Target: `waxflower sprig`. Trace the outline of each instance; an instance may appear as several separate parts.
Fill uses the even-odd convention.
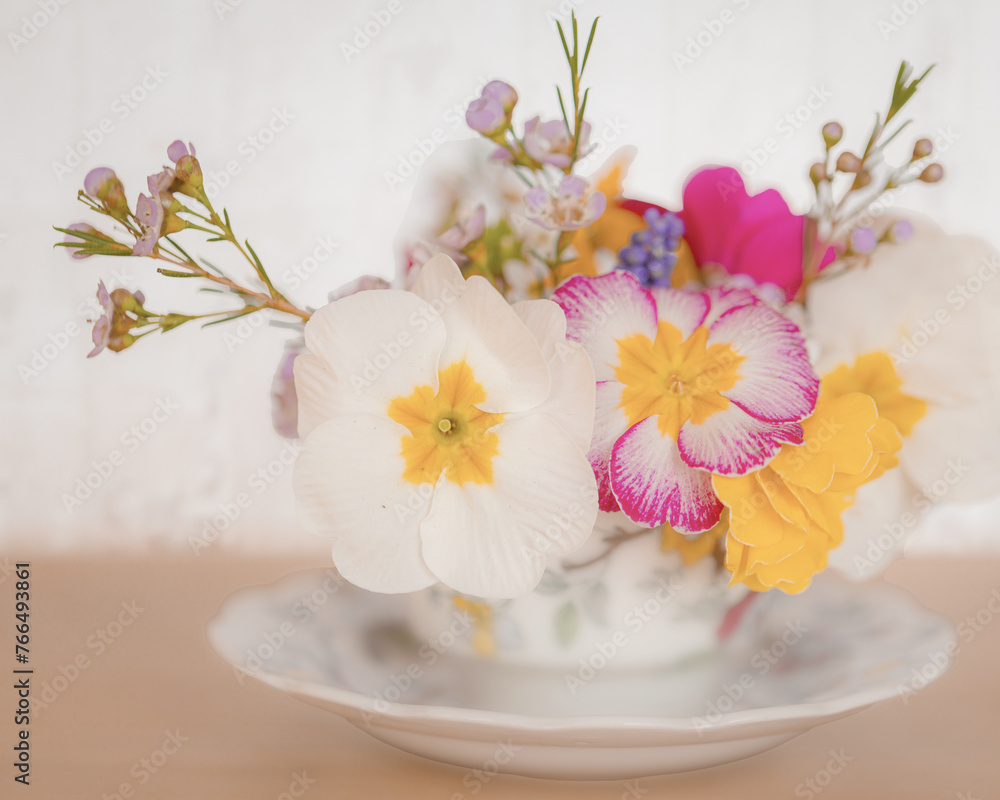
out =
[[[154,330],[166,332],[192,320],[213,318],[207,325],[233,320],[269,308],[305,322],[312,313],[293,304],[274,286],[263,264],[247,239],[241,242],[235,233],[227,210],[216,211],[204,187],[203,174],[193,146],[175,140],[166,151],[175,165],[147,178],[148,194],[140,194],[133,210],[128,202],[123,184],[112,169],[103,166],[88,173],[77,198],[92,211],[107,217],[135,241],[131,244],[83,222],[56,229],[67,237],[55,246],[68,247],[76,260],[98,255],[146,257],[165,263],[156,272],[172,278],[199,278],[215,285],[201,289],[235,295],[243,306],[205,314],[153,313],[144,309],[142,293],[122,295],[115,301],[116,291],[109,294],[101,283],[97,294],[106,314],[95,323],[93,356],[105,348],[118,352]],[[248,286],[233,279],[207,260],[193,258],[172,236],[189,228],[208,234],[207,242],[227,242],[234,246],[250,267],[261,286]],[[181,197],[196,201],[197,207],[191,208]]]
[[[903,241],[912,234],[912,224],[900,219],[879,236],[868,226],[856,224],[859,216],[887,192],[913,182],[938,183],[945,175],[940,163],[926,163],[933,153],[933,144],[928,138],[920,138],[914,143],[909,160],[896,167],[887,164],[884,157],[885,148],[913,121],[907,118],[890,133],[890,124],[913,96],[934,65],[911,81],[912,66],[904,60],[898,70],[889,104],[884,114],[878,113],[864,149],[860,156],[846,148],[834,157],[834,151],[843,140],[844,128],[840,122],[832,121],[824,125],[821,132],[825,147],[824,161],[813,163],[808,174],[816,192],[816,201],[806,228],[806,244],[802,283],[798,299],[804,300],[807,287],[814,280],[832,277],[859,262],[850,260],[851,256],[868,256],[879,243]],[[843,258],[837,268],[823,271],[820,260],[827,247],[811,247],[817,241],[837,246]],[[844,183],[843,177],[850,181],[838,197],[834,195],[834,183]]]
[[[550,283],[556,283],[561,269],[574,259],[565,257],[577,231],[588,227],[602,215],[607,206],[607,199],[602,192],[593,190],[587,181],[574,174],[574,169],[580,158],[589,152],[590,124],[584,119],[590,89],[582,90],[582,79],[596,32],[598,19],[594,19],[581,57],[578,23],[572,13],[572,50],[560,22],[557,26],[571,78],[569,94],[573,105],[572,123],[561,87],[555,87],[562,118],[542,122],[538,115],[525,122],[523,136],[518,137],[512,126],[512,113],[518,98],[516,90],[504,81],[492,81],[485,86],[480,96],[469,105],[466,116],[469,127],[499,146],[492,157],[510,166],[514,172],[529,188],[523,199],[523,218],[548,234],[544,247],[524,247],[525,271],[532,275],[543,272]],[[504,290],[503,275],[488,275],[498,289]],[[478,242],[469,240],[468,246],[475,251]]]

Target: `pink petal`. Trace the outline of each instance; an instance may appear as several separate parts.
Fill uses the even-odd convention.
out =
[[[762,304],[740,307],[727,312],[711,327],[708,339],[709,344],[730,343],[744,359],[738,369],[739,379],[733,388],[723,392],[726,397],[748,413],[759,419],[774,422],[798,421],[809,415],[815,407],[820,382],[809,362],[803,338],[797,326],[779,313]]]
[[[634,522],[652,527],[668,522],[675,530],[692,533],[707,530],[717,524],[723,506],[714,493],[709,472],[692,468],[685,464],[674,440],[659,431],[657,416],[651,416],[633,426],[616,442],[612,453],[610,473],[614,492],[623,512]]]
[[[629,426],[627,417],[620,407],[623,385],[616,381],[597,382],[596,391],[596,409],[594,429],[589,450],[587,456],[594,471],[598,486],[599,507],[603,511],[612,512],[620,510],[618,502],[612,490],[609,470],[612,449],[618,439],[625,433]]]
[[[677,444],[682,459],[688,465],[726,476],[741,476],[765,466],[780,450],[782,443],[801,444],[803,433],[801,426],[795,422],[774,423],[755,419],[734,404],[727,409],[714,413],[699,425],[689,421],[681,427]]]
[[[567,322],[567,338],[581,344],[592,360],[597,381],[613,380],[619,362],[617,341],[639,332],[654,340],[657,329],[657,313],[656,304],[651,294],[643,288],[635,277],[622,271],[615,271],[598,277],[574,276],[560,286],[551,298],[564,310]]]

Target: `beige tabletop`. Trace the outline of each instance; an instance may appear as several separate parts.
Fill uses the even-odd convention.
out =
[[[240,587],[271,582],[289,571],[318,565],[304,559],[162,558],[139,560],[31,558],[30,662],[32,695],[42,702],[30,724],[30,787],[15,784],[11,755],[18,731],[13,723],[18,690],[4,689],[0,798],[162,798],[173,800],[372,798],[597,798],[738,798],[742,800],[797,798],[868,800],[992,800],[1000,797],[1000,625],[992,621],[1000,607],[1000,560],[907,561],[895,564],[886,578],[913,591],[925,605],[964,623],[956,666],[942,679],[912,696],[885,701],[864,712],[814,730],[770,752],[728,766],[630,782],[560,783],[497,775],[484,782],[463,783],[466,771],[413,757],[375,741],[342,720],[249,679],[242,680],[210,650],[204,626],[226,596]],[[14,667],[15,577],[4,573],[21,555],[4,553],[0,557],[0,650],[8,675]]]

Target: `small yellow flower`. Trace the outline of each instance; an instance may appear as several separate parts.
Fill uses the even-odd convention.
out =
[[[821,387],[821,397],[837,397],[853,392],[864,392],[875,400],[879,415],[893,423],[902,436],[909,436],[915,424],[927,413],[927,402],[901,391],[901,380],[890,357],[886,353],[877,351],[861,355],[852,366],[843,364],[824,377]]]
[[[733,574],[732,583],[743,583],[757,592],[776,587],[788,593],[798,593],[808,586],[813,576],[825,568],[829,551],[840,544],[843,538],[842,512],[853,502],[853,491],[898,463],[896,455],[902,443],[894,425],[887,419],[879,417],[875,401],[864,393],[854,393],[820,399],[813,414],[803,422],[803,445],[785,445],[766,468],[740,477],[713,476],[713,488],[730,513],[730,527],[727,537],[726,567]]]
[[[497,645],[493,630],[493,608],[486,603],[475,601],[456,595],[453,599],[453,603],[458,610],[469,615],[472,619],[475,630],[473,638],[473,646],[477,653],[487,657],[492,656],[496,653]]]

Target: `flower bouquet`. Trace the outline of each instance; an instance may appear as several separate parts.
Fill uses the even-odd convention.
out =
[[[610,640],[616,667],[666,665],[704,653],[752,619],[763,595],[801,593],[831,564],[859,578],[879,572],[924,510],[942,498],[977,501],[1000,490],[996,456],[998,364],[988,353],[999,324],[985,293],[1000,264],[997,254],[977,239],[946,236],[927,219],[877,212],[879,200],[911,183],[936,184],[944,176],[929,139],[919,137],[898,164],[888,159],[908,123],[900,114],[927,76],[901,64],[887,106],[854,150],[837,121],[822,126],[817,161],[807,169],[816,200],[807,214],[795,214],[775,189],[751,194],[737,169],[711,165],[690,176],[676,211],[627,194],[628,147],[593,170],[584,76],[597,25],[582,40],[574,18],[571,31],[559,30],[571,81],[557,92],[558,116],[521,118],[516,89],[502,81],[490,81],[466,112],[467,125],[480,135],[427,165],[420,194],[401,234],[395,280],[367,276],[334,291],[322,309],[299,307],[270,277],[261,258],[208,196],[194,146],[177,140],[133,207],[111,168],[90,171],[79,199],[109,225],[59,228],[73,257],[149,257],[163,276],[191,279],[220,294],[220,310],[204,314],[155,311],[141,293],[99,286],[92,353],[124,351],[154,331],[169,332],[198,319],[210,326],[272,309],[296,332],[274,377],[274,423],[281,434],[303,440],[293,479],[299,518],[306,529],[330,538],[334,565],[343,579],[372,593],[408,594],[412,634],[428,642],[451,628],[455,654],[536,665],[577,666]],[[236,248],[245,278],[191,254],[197,233]]]

